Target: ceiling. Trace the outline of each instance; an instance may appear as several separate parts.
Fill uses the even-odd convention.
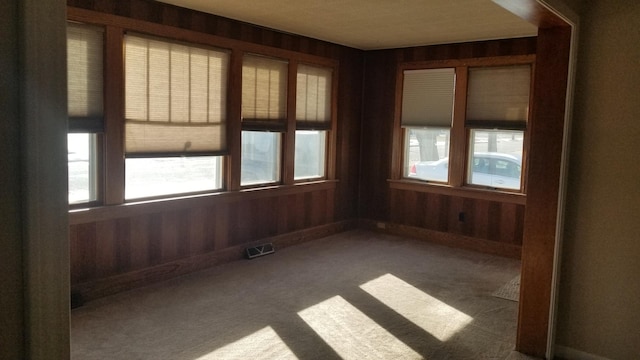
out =
[[[163,2],[197,10],[257,25],[365,50],[392,48],[506,38],[533,36],[537,35],[537,27],[512,14],[490,0],[261,0],[257,1],[241,0],[159,0]]]

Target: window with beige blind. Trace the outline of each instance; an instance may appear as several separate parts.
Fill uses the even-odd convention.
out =
[[[494,59],[492,65],[473,66],[474,61],[470,60],[464,64],[456,63],[456,67],[430,68],[409,68],[402,70],[402,96],[399,104],[398,131],[402,131],[402,178],[460,186],[464,185],[484,189],[518,192],[524,192],[523,175],[527,125],[528,121],[532,66],[531,62],[508,65],[509,59]]]
[[[513,190],[522,190],[522,166],[525,132],[528,121],[531,65],[520,65],[484,67],[469,67],[468,78],[466,120],[465,125],[469,132],[468,156],[467,157],[468,167],[466,182],[471,185],[485,186],[491,188]]]
[[[68,149],[68,177],[69,189],[68,196],[70,204],[90,203],[98,200],[99,174],[98,167],[100,154],[97,144],[104,131],[103,88],[103,55],[104,31],[101,27],[69,22],[67,26],[67,78],[68,100],[68,117],[69,131],[67,139]]]
[[[241,186],[250,186],[279,183],[281,181],[282,135],[286,130],[287,118],[287,98],[288,62],[274,58],[251,54],[247,54],[243,56],[242,77],[242,104],[241,108],[242,120]]]
[[[296,122],[294,180],[306,180],[324,178],[326,174],[327,135],[332,125],[332,83],[333,69],[324,67],[300,64],[297,69],[296,90]]]
[[[455,78],[455,68],[438,68],[432,69],[404,70],[403,75],[403,85],[401,115],[401,125],[404,135],[404,158],[403,175],[407,177],[428,181],[447,182],[449,177],[448,166],[448,161],[450,133],[453,117]]]
[[[222,156],[227,152],[226,131],[227,80],[229,69],[229,53],[222,50],[138,34],[126,34],[124,44],[125,86],[125,199],[154,197],[163,195],[198,192],[222,188]]]

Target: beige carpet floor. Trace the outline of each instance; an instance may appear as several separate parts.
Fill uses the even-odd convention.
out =
[[[491,296],[495,291],[519,274],[520,261],[449,248],[404,238],[357,230],[279,250],[274,254],[252,260],[238,261],[143,288],[94,301],[71,312],[72,359],[420,359],[505,359],[513,354],[518,303]]]

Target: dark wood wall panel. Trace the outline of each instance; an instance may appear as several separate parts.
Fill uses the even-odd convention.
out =
[[[517,245],[522,245],[522,226],[524,211],[523,205],[437,194],[395,189],[390,190],[390,210],[392,215],[389,220],[393,223],[459,235],[474,238]],[[462,220],[459,216],[463,214]]]
[[[334,222],[333,205],[334,188],[277,196],[252,197],[208,206],[172,210],[129,217],[124,217],[70,225],[71,261],[71,285],[94,281],[192,257],[253,243],[259,240],[328,224]]]

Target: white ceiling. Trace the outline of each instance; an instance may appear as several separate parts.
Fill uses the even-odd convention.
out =
[[[160,1],[291,33],[297,34],[365,50],[391,48],[505,38],[532,36],[537,35],[537,28],[497,5],[490,0],[251,0],[160,0]]]

